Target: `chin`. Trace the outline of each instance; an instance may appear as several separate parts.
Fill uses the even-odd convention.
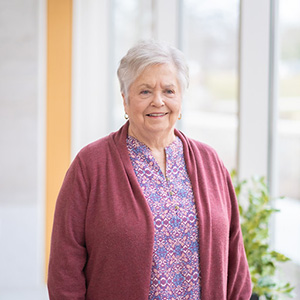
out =
[[[162,124],[160,125],[156,124],[158,125],[153,125],[148,127],[149,131],[154,132],[160,133],[164,132],[168,132],[168,133],[173,131],[174,130],[174,126],[170,126],[162,125]]]

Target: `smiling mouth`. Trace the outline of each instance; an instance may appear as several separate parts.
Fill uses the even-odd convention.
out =
[[[146,114],[146,116],[155,117],[161,117],[166,115],[169,113],[152,113],[150,114]]]

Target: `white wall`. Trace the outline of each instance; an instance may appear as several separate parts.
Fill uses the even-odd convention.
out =
[[[39,149],[42,147],[41,134],[43,118],[39,115],[43,110],[39,97],[43,94],[39,90],[39,80],[41,73],[41,69],[39,49],[39,30],[42,25],[39,18],[44,7],[42,1],[34,0],[0,0],[0,140],[1,144],[0,151],[0,269],[0,299],[6,300],[25,299],[46,299],[44,283],[43,254],[43,208],[40,197],[41,193],[41,186],[39,179],[42,173],[41,169]]]

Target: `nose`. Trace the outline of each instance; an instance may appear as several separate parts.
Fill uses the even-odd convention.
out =
[[[160,107],[165,105],[164,101],[163,100],[163,96],[159,93],[155,93],[151,104],[153,106]]]

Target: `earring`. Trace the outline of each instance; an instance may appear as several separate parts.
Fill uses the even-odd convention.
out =
[[[182,117],[182,115],[181,112],[178,118],[179,121]]]
[[[124,117],[127,121],[129,118],[128,114],[126,113],[125,112]]]

